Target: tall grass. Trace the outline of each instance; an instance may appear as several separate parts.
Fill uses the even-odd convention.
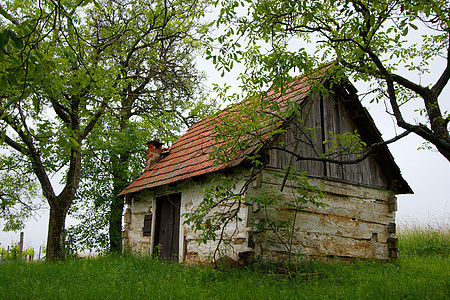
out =
[[[176,264],[165,264],[149,258],[133,257],[106,256],[95,259],[83,259],[69,260],[64,263],[5,263],[0,265],[0,299],[330,299],[450,299],[449,284],[450,279],[448,259],[437,256],[423,258],[411,256],[396,263],[382,263],[371,261],[360,261],[350,264],[315,262],[307,266],[308,273],[298,272],[296,276],[280,275],[257,267],[220,271],[212,268],[188,267]]]
[[[441,221],[436,221],[430,224],[423,224],[416,220],[408,220],[410,221],[400,223],[398,227],[399,250],[401,255],[417,255],[421,256],[438,255],[448,258],[450,253],[450,228],[449,224]]]
[[[410,227],[400,227],[399,244],[401,248],[401,259],[394,263],[385,263],[363,260],[350,263],[305,261],[299,264],[295,270],[295,276],[277,274],[271,265],[255,265],[243,268],[220,271],[209,267],[196,266],[190,267],[172,263],[162,263],[154,259],[129,255],[123,256],[110,255],[97,258],[79,259],[70,259],[63,263],[32,262],[28,263],[13,262],[0,264],[0,299],[259,299],[427,299],[450,299],[450,260],[448,256],[448,227],[432,228],[417,228],[412,232]],[[432,246],[435,240],[439,246]]]

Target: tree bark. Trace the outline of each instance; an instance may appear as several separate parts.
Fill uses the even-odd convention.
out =
[[[56,205],[50,205],[50,213],[48,231],[47,246],[46,261],[57,261],[64,260],[65,256],[65,221],[68,209],[70,205],[62,205],[59,203]]]
[[[449,163],[450,161],[450,151],[448,149],[440,147],[436,146],[438,147],[436,147],[439,152],[448,160]]]

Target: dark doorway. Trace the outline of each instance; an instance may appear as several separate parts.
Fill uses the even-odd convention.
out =
[[[172,260],[177,261],[179,254],[179,238],[180,216],[180,212],[181,194],[179,193],[162,196],[156,198],[156,215],[155,234],[154,241],[155,249],[154,253],[159,254],[160,260]]]

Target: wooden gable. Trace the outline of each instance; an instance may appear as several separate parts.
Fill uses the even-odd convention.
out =
[[[316,157],[326,151],[328,146],[323,142],[331,138],[331,133],[338,134],[349,132],[356,132],[361,135],[362,140],[369,145],[382,140],[381,135],[375,126],[373,121],[368,113],[359,102],[352,86],[340,86],[335,89],[335,93],[325,97],[317,95],[310,98],[302,104],[301,115],[292,119],[285,133],[278,136],[273,143],[275,145],[280,143],[289,150],[298,153],[304,157]],[[397,193],[412,193],[411,189],[402,176],[387,147],[383,145],[375,153],[357,164],[340,164],[310,160],[298,160],[282,150],[270,149],[265,152],[269,160],[268,167],[278,169],[285,169],[289,165],[306,172],[312,177],[324,178],[366,186],[393,190]],[[357,158],[356,154],[350,156],[334,158],[343,161]],[[310,128],[305,131],[305,127]]]

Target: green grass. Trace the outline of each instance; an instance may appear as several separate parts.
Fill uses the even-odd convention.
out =
[[[411,221],[399,224],[399,231],[398,235],[399,241],[399,251],[404,254],[411,255],[429,256],[430,255],[440,255],[448,258],[450,253],[450,228],[449,224],[441,223],[437,221],[433,224],[429,225],[423,225],[416,221]]]
[[[94,259],[70,259],[63,263],[0,263],[0,299],[330,299],[450,299],[450,263],[448,255],[448,231],[443,230],[440,234],[439,244],[431,250],[417,252],[410,243],[417,243],[422,235],[412,238],[402,232],[399,236],[401,248],[401,259],[394,263],[383,263],[371,261],[357,261],[353,263],[325,262],[303,262],[297,266],[297,276],[291,277],[284,275],[275,274],[273,265],[256,265],[246,268],[221,271],[211,268],[191,267],[175,264],[165,264],[148,258],[128,256],[107,256]]]

